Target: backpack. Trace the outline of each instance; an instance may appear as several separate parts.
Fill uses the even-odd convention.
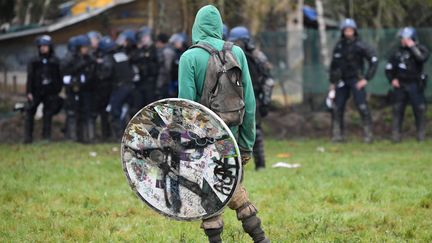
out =
[[[242,71],[232,52],[233,43],[229,42],[225,42],[222,51],[218,51],[210,45],[205,43],[199,43],[192,46],[189,48],[201,48],[209,52],[211,56],[208,61],[203,89],[201,98],[199,102],[213,111],[229,126],[237,126],[242,124],[245,110],[244,95],[242,83]]]

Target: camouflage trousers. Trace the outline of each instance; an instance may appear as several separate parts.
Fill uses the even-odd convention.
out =
[[[249,202],[248,194],[247,194],[246,190],[242,184],[240,184],[234,193],[233,196],[228,204],[228,207],[233,210],[236,210],[237,214],[237,218],[240,220],[248,217],[258,212],[254,205]],[[222,214],[220,214],[203,220],[200,228],[207,229],[218,229],[223,227],[223,221]]]

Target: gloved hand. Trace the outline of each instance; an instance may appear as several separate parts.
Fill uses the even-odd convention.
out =
[[[246,165],[249,161],[251,158],[252,152],[250,151],[248,151],[240,149],[240,150],[242,165]]]

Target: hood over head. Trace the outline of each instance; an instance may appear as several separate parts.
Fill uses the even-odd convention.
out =
[[[192,29],[192,41],[194,44],[200,41],[204,41],[214,39],[218,39],[222,40],[223,25],[221,16],[217,8],[211,5],[208,5],[203,7],[197,12],[194,23]]]

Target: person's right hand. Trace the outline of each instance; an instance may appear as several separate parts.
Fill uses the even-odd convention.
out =
[[[400,88],[400,84],[398,79],[393,79],[391,83],[391,85],[395,88]]]
[[[331,90],[335,90],[336,87],[335,84],[330,84],[329,88],[329,92]]]
[[[33,96],[30,92],[29,94],[28,92],[27,97],[29,101],[33,101]]]

